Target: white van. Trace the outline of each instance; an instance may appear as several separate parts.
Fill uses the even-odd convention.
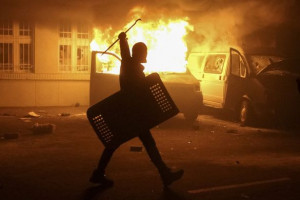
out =
[[[282,56],[263,54],[259,53],[255,54],[246,54],[232,48],[225,52],[214,52],[204,53],[194,52],[190,53],[188,60],[188,68],[196,79],[199,81],[200,91],[203,97],[203,103],[205,106],[235,111],[242,126],[254,120],[254,118],[273,115],[274,116],[282,118],[287,115],[294,117],[292,113],[300,109],[300,97],[297,89],[297,77],[299,77],[299,72],[292,71],[296,73],[287,73],[273,74],[274,66],[280,66],[280,71],[286,71],[299,63],[298,61],[284,62]],[[288,105],[280,100],[284,97]],[[299,69],[299,66],[292,69]],[[287,110],[291,111],[289,115]]]

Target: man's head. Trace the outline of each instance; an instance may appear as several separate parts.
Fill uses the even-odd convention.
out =
[[[132,48],[132,55],[133,59],[134,59],[140,63],[146,63],[147,61],[147,47],[143,42],[139,42],[135,44],[134,44]]]

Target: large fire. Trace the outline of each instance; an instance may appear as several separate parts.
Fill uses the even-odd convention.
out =
[[[178,19],[176,20],[163,21],[163,20],[147,22],[139,21],[128,33],[127,31],[128,42],[131,48],[135,42],[143,42],[147,45],[148,49],[147,63],[144,64],[145,68],[144,72],[148,73],[155,72],[186,72],[186,55],[188,50],[185,38],[188,32],[193,30],[193,27],[184,19]],[[108,28],[104,30],[94,29],[95,37],[90,46],[92,51],[104,51],[113,41],[117,39],[118,35],[122,30],[116,32],[112,35],[112,29]],[[107,56],[98,54],[98,58],[104,63],[111,65],[111,67],[100,70],[101,72],[112,73],[119,73],[120,62],[116,61],[112,62]],[[114,53],[120,56],[119,44],[115,44],[109,51]],[[132,24],[128,24],[129,27]]]

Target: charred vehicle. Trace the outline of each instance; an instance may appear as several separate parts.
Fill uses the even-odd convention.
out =
[[[103,52],[99,51],[93,51],[91,58],[91,65],[90,88],[90,106],[100,101],[116,92],[120,90],[119,83],[119,75],[118,77],[120,63],[121,59],[118,55],[110,52],[106,52],[104,60],[98,59],[97,56],[101,56]],[[180,112],[184,114],[185,118],[188,120],[195,120],[202,106],[202,96],[199,90],[199,84],[197,80],[188,72],[184,73],[159,73],[160,77],[173,100],[177,106]]]
[[[300,96],[297,87],[297,79],[299,79],[300,69],[300,61],[285,59],[283,57],[265,54],[256,54],[241,52],[236,49],[230,48],[228,52],[204,53],[200,53],[194,52],[189,55],[188,62],[188,67],[193,75],[196,77],[199,82],[201,92],[203,96],[203,102],[205,106],[234,111],[242,126],[258,120],[276,120],[284,123],[297,120],[300,112]]]

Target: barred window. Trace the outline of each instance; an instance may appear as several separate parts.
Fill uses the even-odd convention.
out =
[[[12,21],[1,20],[0,23],[0,35],[13,35],[13,25]]]
[[[88,39],[89,37],[88,30],[88,26],[84,24],[79,24],[77,30],[77,38]]]
[[[0,72],[34,72],[33,59],[34,54],[33,53],[33,49],[32,45],[33,39],[33,29],[31,24],[27,22],[23,22],[4,20],[0,20]]]
[[[77,49],[77,71],[88,71],[88,60],[89,50],[89,46],[78,46]]]
[[[32,51],[31,44],[20,44],[20,70],[31,70],[32,68]]]
[[[12,71],[13,69],[13,44],[11,43],[0,43],[0,70],[3,71]]]
[[[21,33],[18,33],[22,36],[30,36],[31,34],[31,25],[29,23],[25,22],[21,22],[20,25],[19,32]]]
[[[71,45],[60,45],[59,50],[59,56],[60,70],[63,71],[72,71],[72,61],[71,63],[72,59],[71,54],[72,54],[71,49]]]
[[[70,38],[72,37],[72,33],[71,24],[66,22],[62,23],[60,25],[60,37],[63,38]]]
[[[69,24],[64,22],[59,25],[59,37],[60,35],[59,44],[59,70],[62,72],[87,72],[89,68],[89,53],[90,55],[89,46],[90,42],[89,37],[89,29],[88,25],[83,23],[79,24]]]

